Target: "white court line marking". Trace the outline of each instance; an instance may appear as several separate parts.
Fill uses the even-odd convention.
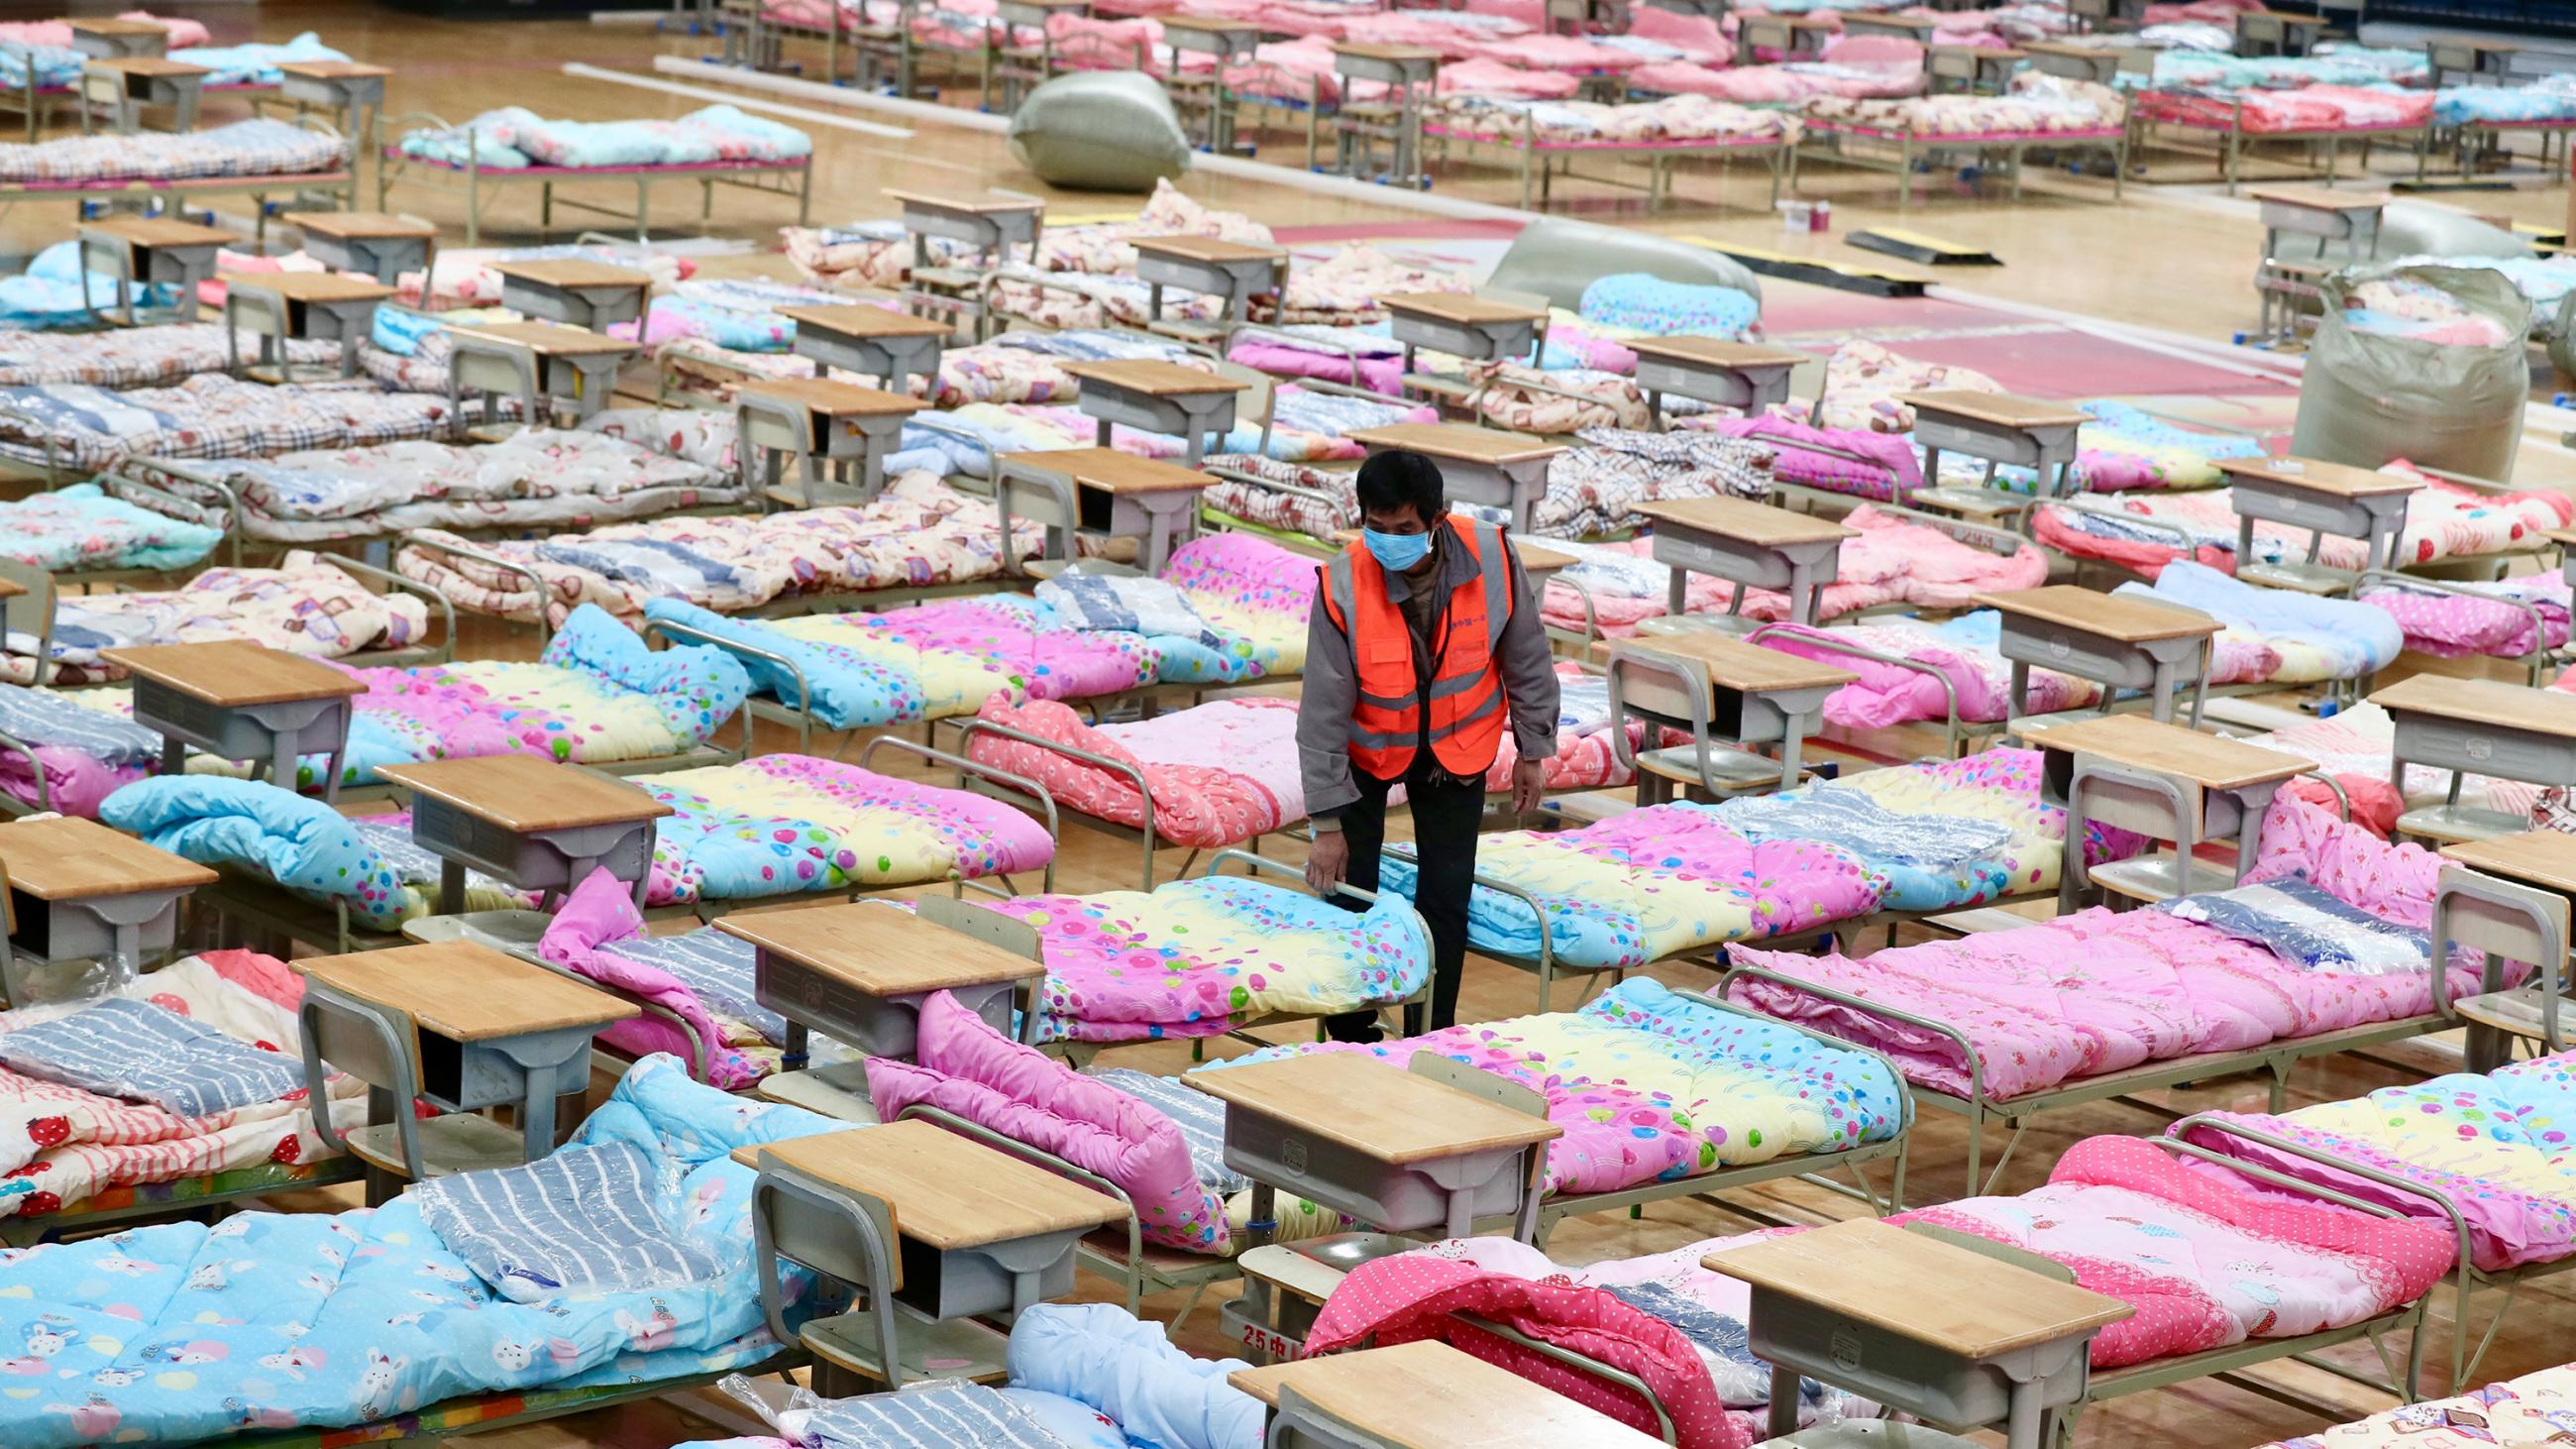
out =
[[[810,108],[742,97],[738,95],[575,62],[564,65],[561,72],[569,76],[598,80],[793,117],[802,121],[889,139],[911,139],[916,133],[912,130],[819,111]]]

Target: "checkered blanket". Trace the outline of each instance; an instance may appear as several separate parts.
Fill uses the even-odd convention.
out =
[[[384,392],[371,385],[264,386],[217,374],[194,377],[175,387],[113,392],[93,386],[61,384],[0,387],[0,456],[98,470],[127,457],[210,458],[264,457],[297,450],[357,447],[436,435],[448,427],[449,407],[445,397]]]
[[[152,134],[67,137],[35,143],[0,144],[0,183],[129,181],[158,182],[331,172],[350,164],[346,141],[279,120],[251,120],[182,135]]]

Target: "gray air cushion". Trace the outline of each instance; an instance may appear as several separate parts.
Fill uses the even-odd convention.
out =
[[[2401,457],[2420,465],[2497,481],[2507,480],[2514,465],[2529,382],[2525,337],[2530,321],[2530,305],[2503,275],[2490,269],[2414,265],[2359,269],[2332,275],[2321,285],[2323,308],[2304,366],[2293,434],[2294,453],[2370,469]],[[2401,336],[2360,332],[2344,322],[2344,298],[2361,282],[2378,276],[2399,276],[2429,285],[2500,324],[2506,340],[2492,346],[2441,344]]]
[[[1170,100],[1157,82],[1140,72],[1082,72],[1051,79],[1032,90],[1012,119],[1008,134],[1014,158],[1048,184],[1069,189],[1149,193],[1160,179],[1176,179],[1188,170],[1191,150]]]
[[[1730,257],[1699,246],[1578,221],[1542,218],[1525,227],[1500,261],[1487,284],[1487,290],[1509,290],[1545,296],[1551,305],[1569,310],[1578,308],[1585,290],[1594,280],[1613,274],[1642,273],[1675,283],[1731,287],[1761,300],[1760,285],[1754,274]]]

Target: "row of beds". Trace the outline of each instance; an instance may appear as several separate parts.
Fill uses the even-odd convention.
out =
[[[1001,891],[992,910],[1032,927],[1047,976],[1024,1019],[1053,1052],[996,1066],[970,1011],[916,1045],[940,1110],[1019,1154],[1068,1153],[1012,1093],[1098,1106],[1137,1146],[1089,1170],[1131,1206],[1123,1229],[1081,1256],[1132,1296],[1230,1279],[1237,1235],[1259,1240],[1272,1213],[1211,1167],[1205,1104],[1177,1082],[1071,1068],[1118,1041],[1199,1036],[1417,999],[1428,976],[1428,934],[1401,901],[1406,864],[1390,861],[1389,894],[1356,918],[1292,889],[1211,872],[1147,891],[1055,896],[1048,871],[1066,805],[1200,849],[1236,845],[1294,820],[1231,807],[1250,792],[1152,765],[1155,720],[1050,731],[1043,689],[994,690],[1035,659],[1069,680],[1104,655],[1129,673],[1074,700],[1293,677],[1312,566],[1277,540],[1223,527],[1185,546],[1164,579],[1242,647],[1134,630],[1043,644],[1028,603],[1001,594],[891,615],[808,615],[746,641],[747,620],[668,593],[640,603],[647,626],[683,642],[652,652],[607,607],[571,606],[536,665],[465,663],[371,673],[349,759],[313,761],[304,784],[347,798],[385,759],[526,749],[631,774],[671,815],[641,885],[531,923],[524,898],[480,880],[449,902],[399,814],[355,818],[267,781],[149,774],[158,738],[123,740],[95,806],[108,823],[224,872],[193,895],[215,917],[343,950],[396,944],[463,906],[502,912],[512,950],[628,995],[646,1015],[603,1039],[640,1062],[580,1141],[617,1137],[678,1157],[692,1224],[739,1239],[754,1202],[726,1151],[826,1127],[799,1108],[750,1106],[745,1090],[872,1115],[878,1068],[839,1060],[759,989],[757,952],[720,926],[649,938],[645,913],[723,914],[735,906],[949,882]],[[1900,1207],[1907,1134],[1921,1101],[2020,1126],[2037,1110],[2446,1028],[2456,982],[2403,976],[2360,986],[2248,947],[2232,960],[2311,1009],[2261,1026],[2196,1019],[2128,1059],[2063,996],[2067,1039],[2039,1054],[1965,1019],[1900,1046],[1869,1026],[1894,1018],[1859,997],[1843,960],[1750,949],[2044,894],[2057,888],[2068,824],[2035,750],[2004,748],[1789,789],[1621,812],[1579,829],[1510,832],[1489,840],[1473,923],[1478,950],[1540,972],[1623,978],[1657,961],[1716,960],[1731,973],[1712,994],[1624,978],[1589,1005],[1424,1042],[1434,1054],[1553,1079],[1540,1108],[1567,1131],[1530,1230],[1568,1215],[1884,1162],[1897,1177],[1873,1202]],[[384,1238],[396,1224],[238,1218],[278,1252],[219,1228],[155,1228],[11,1260],[48,1286],[0,1340],[23,1336],[33,1358],[103,1354],[86,1400],[66,1394],[30,1432],[88,1439],[122,1423],[161,1438],[383,1418],[448,1429],[674,1387],[776,1358],[795,1305],[769,1293],[774,1323],[746,1316],[748,1263],[715,1293],[610,1295],[584,1330],[538,1337],[543,1353],[429,1323],[356,1321],[334,1367],[259,1324],[197,1331],[199,1303],[233,1274],[370,1240],[401,1272],[455,1281],[447,1258]],[[358,1096],[342,1077],[207,1124],[20,1077],[37,1150],[5,1197],[21,1239],[257,1196],[354,1171],[295,1102]],[[813,709],[823,663],[841,664],[877,712],[816,720],[826,730],[975,714],[943,788],[804,753],[721,762],[715,740],[758,687]],[[2373,885],[2358,907],[2422,900],[2430,858],[2286,796],[2264,820],[2257,871]],[[297,1038],[274,958],[220,951],[164,967],[128,989],[274,1044]],[[746,533],[970,527],[982,504],[926,478],[866,505],[734,520]],[[2382,1290],[2261,1326],[2285,1353],[2336,1335],[2418,1330],[2430,1280]],[[1940,990],[2039,939],[2004,931],[1935,944],[1905,1018],[1942,1022]],[[191,1286],[138,1315],[175,1335],[77,1333],[62,1320],[136,1306],[96,1283],[161,1267]],[[2098,919],[2180,968],[2217,928],[2142,912]],[[100,691],[19,690],[52,717],[139,735]],[[2161,1381],[2222,1357],[2245,1320],[2099,1388]],[[1604,710],[1616,741],[1567,786],[1622,784],[1644,739]],[[1285,700],[1256,696],[1174,712],[1185,739],[1216,709],[1294,717]],[[2107,865],[2144,847],[2142,837],[2088,824],[2086,862]],[[2514,1277],[2514,1251],[2468,1253],[2459,1291]],[[556,597],[564,552],[517,585],[533,619]],[[127,1353],[189,1370],[135,1401]],[[2018,1211],[2007,1198],[1936,1209],[1991,1227]],[[63,767],[50,780],[82,774],[80,741],[22,748]],[[1977,562],[2038,557],[2030,540],[2004,537]],[[2047,1194],[2111,1191],[2066,1167]],[[427,1293],[500,1308],[471,1284]],[[2002,1075],[2035,1054],[2061,1071]],[[2095,916],[2022,932],[2096,930]]]
[[[663,183],[694,185],[702,192],[702,223],[718,187],[793,200],[801,224],[810,204],[812,147],[804,134],[729,106],[712,106],[678,120],[594,123],[548,120],[516,107],[456,124],[431,114],[383,117],[381,69],[341,74],[350,59],[309,33],[280,44],[211,45],[202,23],[135,12],[111,22],[17,21],[0,61],[0,103],[25,114],[26,140],[0,147],[0,200],[81,199],[102,191],[163,201],[174,215],[192,198],[246,196],[257,209],[262,236],[271,211],[358,204],[358,147],[377,142],[384,129],[373,182],[377,209],[397,184],[453,192],[465,198],[468,246],[478,244],[481,219],[506,187],[536,187],[543,227],[551,229],[558,206],[632,221],[639,241],[650,231],[652,191]],[[171,135],[145,132],[40,139],[52,106],[79,97],[83,67],[98,56],[161,57],[198,68],[198,94],[248,98],[254,117]],[[264,113],[298,71],[336,99],[338,128],[298,105],[283,119]],[[632,210],[620,211],[589,199],[597,186],[632,187]]]

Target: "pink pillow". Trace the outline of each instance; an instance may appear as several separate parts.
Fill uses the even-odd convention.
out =
[[[871,1097],[881,1120],[892,1121],[908,1106],[923,1102],[1062,1158],[1117,1185],[1132,1201],[1147,1241],[1188,1251],[1221,1255],[1229,1245],[1224,1203],[1197,1181],[1182,1134],[1170,1120],[1134,1098],[1001,1034],[945,991],[924,1002],[918,1026],[917,1063],[872,1056],[866,1065]]]

